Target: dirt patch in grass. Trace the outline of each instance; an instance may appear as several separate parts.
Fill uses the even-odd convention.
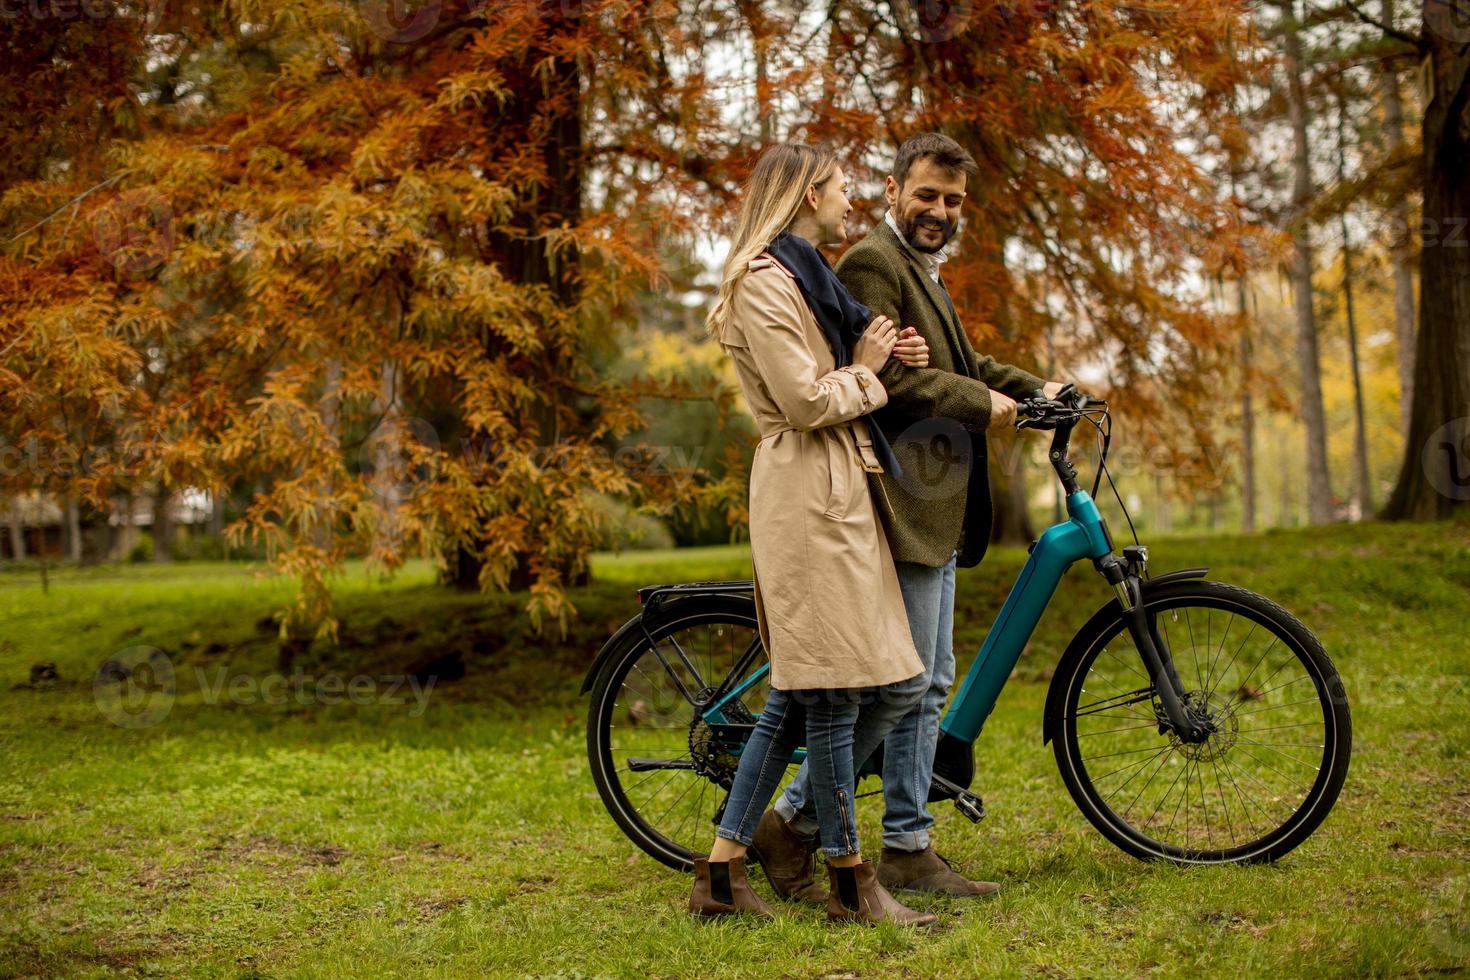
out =
[[[203,850],[218,860],[222,859],[272,864],[293,864],[304,870],[320,867],[334,867],[342,863],[350,854],[347,849],[333,844],[314,844],[286,841],[270,834],[254,834],[242,837],[231,836],[205,846]]]

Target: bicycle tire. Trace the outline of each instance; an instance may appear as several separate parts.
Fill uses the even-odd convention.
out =
[[[594,783],[607,810],[623,833],[645,853],[675,870],[692,871],[694,853],[703,853],[713,836],[712,818],[723,804],[727,789],[698,770],[670,770],[669,791],[640,799],[632,790],[641,784],[628,777],[652,780],[644,773],[632,773],[626,764],[632,748],[618,746],[618,721],[631,730],[660,731],[659,744],[649,749],[672,749],[675,726],[689,739],[695,723],[695,708],[685,700],[642,706],[644,722],[637,723],[639,703],[630,700],[628,676],[638,670],[645,675],[638,682],[654,686],[643,663],[655,664],[661,669],[649,640],[660,643],[685,631],[706,627],[729,630],[734,655],[710,659],[711,665],[736,662],[751,642],[760,645],[756,615],[752,602],[724,597],[700,597],[681,601],[646,632],[635,629],[622,649],[608,659],[594,681],[587,725],[587,752]],[[656,801],[696,792],[698,801],[677,829],[652,811]],[[769,686],[761,681],[740,699],[753,716],[762,709]],[[661,757],[694,763],[689,743],[682,752]],[[767,661],[762,649],[748,669],[753,670]],[[719,672],[718,682],[725,680],[729,670]],[[657,721],[672,722],[677,717],[679,724],[656,725]],[[683,778],[690,788],[679,789]]]
[[[1217,716],[1219,730],[1195,747],[1159,731],[1162,714],[1154,696],[1145,704],[1139,693],[1153,688],[1115,602],[1102,610],[1076,635],[1055,671],[1063,712],[1053,748],[1063,782],[1084,816],[1107,839],[1134,857],[1190,864],[1271,862],[1307,840],[1331,811],[1346,778],[1351,751],[1351,716],[1342,679],[1316,636],[1292,614],[1262,595],[1221,583],[1190,579],[1144,590],[1143,606],[1168,638],[1175,665],[1189,695]],[[1146,818],[1129,817],[1149,786],[1131,789],[1129,785],[1152,768],[1147,785],[1163,773],[1168,787]],[[1238,618],[1253,624],[1226,662],[1232,625]],[[1263,651],[1240,656],[1261,629],[1273,638]],[[1280,643],[1272,677],[1257,674]],[[1213,638],[1217,612],[1225,623],[1217,650]],[[1299,710],[1259,721],[1255,716],[1294,708]],[[1284,800],[1289,812],[1279,820],[1273,809]],[[1247,664],[1255,662],[1244,674],[1231,672],[1235,663]],[[1089,681],[1094,685],[1093,701],[1082,703]],[[1195,783],[1200,787],[1199,811],[1192,809]],[[1175,832],[1181,805],[1185,815],[1181,836]],[[1134,674],[1143,681],[1136,690],[1125,690]],[[1201,652],[1195,633],[1202,628],[1207,636]],[[1247,839],[1237,840],[1235,822],[1240,822]],[[1183,777],[1182,798],[1170,795]],[[1301,681],[1310,680],[1315,694],[1308,696]],[[1243,782],[1260,798],[1247,797]],[[1207,783],[1214,774],[1214,797]]]

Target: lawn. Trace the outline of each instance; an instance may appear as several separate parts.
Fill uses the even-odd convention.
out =
[[[1346,679],[1356,729],[1352,770],[1335,812],[1313,838],[1275,866],[1184,869],[1136,862],[1104,842],[1070,804],[1039,729],[1050,664],[1105,594],[1085,565],[1068,575],[977,747],[978,783],[991,814],[978,828],[941,804],[936,839],[961,869],[1002,882],[1001,896],[984,904],[915,900],[943,918],[937,932],[828,927],[818,913],[783,905],[777,923],[694,924],[682,910],[689,880],[640,855],[619,833],[598,800],[585,764],[583,674],[604,637],[636,610],[635,585],[748,575],[748,552],[738,548],[598,556],[595,585],[574,595],[581,615],[566,638],[533,636],[510,597],[464,596],[440,589],[422,564],[383,584],[354,569],[339,583],[341,645],[311,644],[284,666],[271,612],[289,599],[290,587],[238,564],[55,571],[45,595],[35,573],[0,575],[0,975],[332,976],[349,975],[872,976],[1201,974],[1291,976],[1446,973],[1470,970],[1470,615],[1470,523],[1371,525],[1152,542],[1155,571],[1208,563],[1213,577],[1268,593],[1316,629]],[[959,575],[957,644],[964,669],[1025,555],[1005,549]],[[179,692],[165,712],[96,700],[92,678],[106,660],[135,661],[151,648],[164,652]],[[386,681],[435,661],[448,680],[415,690]],[[877,841],[877,800],[866,800],[860,817],[867,841]],[[54,662],[59,679],[30,684],[32,664]]]

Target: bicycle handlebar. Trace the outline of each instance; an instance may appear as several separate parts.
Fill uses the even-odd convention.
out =
[[[1070,383],[1060,390],[1055,398],[1049,400],[1038,390],[1032,397],[1018,402],[1016,429],[1054,429],[1060,424],[1077,420],[1088,410],[1107,407],[1107,401],[1089,396]]]

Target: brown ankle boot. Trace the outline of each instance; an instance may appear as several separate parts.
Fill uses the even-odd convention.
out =
[[[904,926],[929,927],[938,921],[937,916],[909,909],[894,898],[879,882],[873,865],[867,860],[853,867],[836,867],[828,864],[830,887],[828,906],[828,919],[835,921],[857,921],[869,924],[888,921]]]
[[[828,893],[824,884],[816,880],[814,857],[818,846],[816,841],[803,839],[772,808],[763,814],[755,831],[751,851],[757,855],[761,867],[775,893],[784,899],[822,905],[828,901]]]
[[[892,892],[917,892],[964,897],[988,897],[998,893],[1000,884],[984,881],[971,881],[953,870],[948,860],[936,852],[931,846],[917,852],[898,851],[888,847],[883,848],[877,874],[881,883]]]
[[[772,910],[750,887],[745,873],[744,858],[733,858],[727,862],[709,862],[706,857],[695,857],[695,883],[688,902],[689,911],[695,916],[708,918],[740,913],[748,913],[764,918],[775,918]]]

